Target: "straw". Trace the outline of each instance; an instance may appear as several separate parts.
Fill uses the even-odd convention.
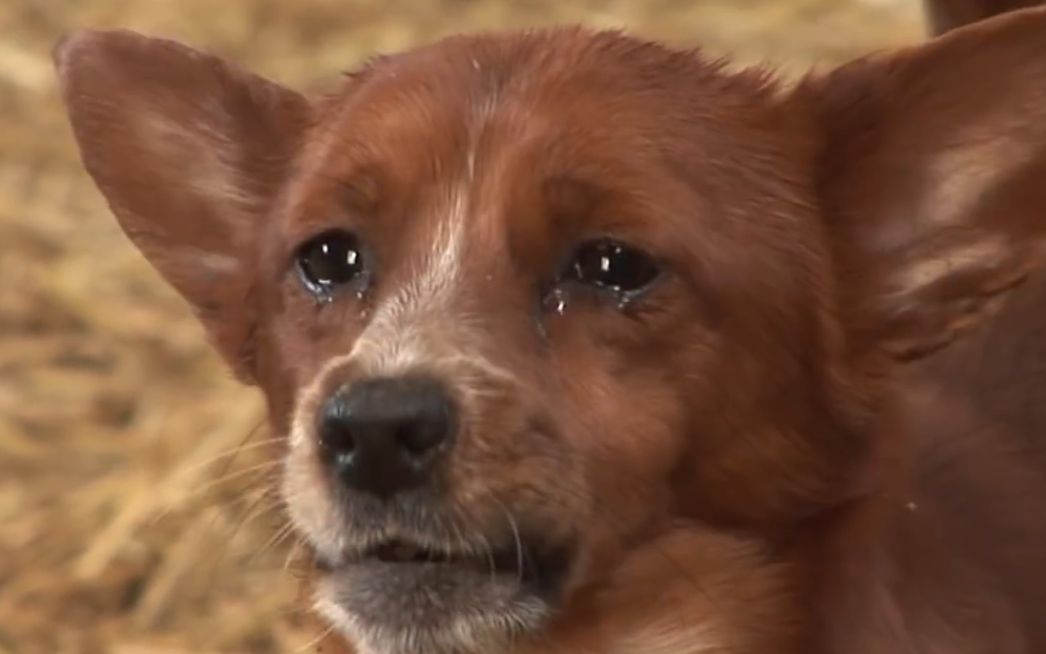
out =
[[[261,428],[237,457],[221,457],[245,440],[265,414],[256,393],[236,386],[210,351],[190,313],[126,241],[82,169],[55,94],[49,52],[58,35],[75,26],[123,26],[179,38],[226,54],[268,76],[308,89],[317,89],[374,52],[400,49],[456,31],[573,22],[628,28],[681,45],[704,44],[713,55],[733,53],[740,62],[780,61],[789,75],[814,64],[832,64],[857,54],[917,40],[922,31],[918,2],[903,0],[537,0],[510,2],[494,0],[183,0],[7,0],[0,3],[0,341],[0,654],[114,654],[287,653],[318,638],[323,628],[302,620],[295,573],[285,569],[294,540],[277,535],[286,518],[267,508],[260,486],[272,480],[248,471],[274,455],[272,447],[249,447],[272,436]]]

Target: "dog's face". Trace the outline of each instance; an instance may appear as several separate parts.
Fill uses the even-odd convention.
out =
[[[195,307],[233,369],[266,392],[274,424],[287,435],[282,492],[292,519],[317,553],[320,610],[365,652],[488,652],[568,611],[572,599],[595,585],[635,547],[652,542],[682,518],[762,531],[786,529],[856,493],[871,446],[862,437],[888,357],[933,348],[991,294],[1018,279],[1032,257],[1016,243],[1024,222],[973,228],[970,239],[899,242],[894,205],[915,207],[954,185],[954,167],[920,185],[876,181],[872,191],[846,196],[861,179],[892,174],[891,151],[854,154],[846,125],[882,131],[883,142],[896,148],[906,130],[861,93],[881,92],[882,63],[855,67],[786,95],[759,73],[729,74],[699,58],[616,34],[558,30],[523,34],[452,39],[425,49],[376,61],[318,104],[182,46],[123,33],[80,34],[58,48],[59,68],[85,162],[133,239]],[[904,152],[913,165],[931,164],[948,154],[930,132]],[[966,47],[957,39],[905,59],[915,78],[939,50]],[[992,152],[1031,156],[1011,131],[994,135]],[[926,263],[959,250],[962,263],[929,275]],[[940,98],[933,95],[913,100],[912,112],[931,112]],[[931,231],[943,213],[930,206],[917,226]]]
[[[750,456],[740,429],[765,431],[760,445],[787,459],[787,437],[737,409],[754,398],[728,388],[778,394],[803,377],[802,362],[764,347],[762,326],[773,320],[793,352],[817,349],[819,255],[785,241],[769,248],[750,237],[754,228],[797,233],[811,223],[796,140],[759,79],[739,79],[708,102],[716,74],[696,61],[688,66],[695,80],[675,89],[663,71],[675,54],[613,36],[566,32],[508,40],[464,39],[374,64],[329,101],[313,129],[264,242],[260,355],[275,378],[290,381],[289,443],[283,487],[290,513],[330,569],[320,606],[337,623],[373,642],[378,633],[401,633],[417,642],[473,640],[538,624],[572,587],[584,586],[633,542],[648,538],[675,516],[675,476],[733,485],[734,493],[750,496],[778,479],[751,486],[749,466],[697,475],[691,462]],[[766,164],[702,165],[735,157],[740,150]],[[750,305],[770,278],[780,295]],[[720,256],[740,241],[751,243],[746,258]],[[738,370],[739,355],[762,349],[750,370]],[[749,513],[762,509],[747,502],[736,507]]]

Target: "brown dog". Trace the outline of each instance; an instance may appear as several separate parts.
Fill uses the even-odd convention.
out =
[[[1046,454],[1030,404],[1046,354],[1028,317],[1039,314],[1046,188],[1046,11],[1026,10],[955,31],[924,46],[851,64],[786,91],[763,71],[729,73],[700,56],[615,34],[569,29],[461,37],[372,62],[329,97],[314,101],[185,46],[124,32],[84,32],[65,39],[55,53],[63,90],[84,161],[130,238],[196,309],[216,346],[240,377],[265,391],[275,429],[287,435],[283,492],[292,519],[316,552],[316,607],[359,654],[542,653],[736,654],[946,652],[1009,654],[1046,652]],[[946,347],[990,314],[988,327]]]

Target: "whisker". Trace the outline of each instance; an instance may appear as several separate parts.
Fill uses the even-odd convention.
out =
[[[254,435],[260,431],[265,424],[265,420],[261,420],[251,429],[250,429],[245,437],[226,460],[225,464],[219,474],[219,476],[223,476],[236,459],[240,452],[242,452]],[[274,440],[278,441],[279,437],[273,437],[273,439],[264,439],[261,443],[266,443],[266,441]],[[252,450],[262,446],[251,446]]]
[[[291,565],[291,561],[295,558],[296,555],[300,555],[305,544],[305,538],[298,533],[295,538],[295,542],[289,547],[283,563],[282,570],[287,573]]]
[[[295,528],[292,522],[287,520],[264,545],[254,552],[247,561],[248,566],[253,564],[258,557],[271,550],[277,547],[294,533]]]
[[[219,575],[215,574],[218,569],[229,557],[234,548],[237,537],[245,526],[267,513],[278,506],[267,489],[256,494],[249,506],[241,513],[245,514],[232,527],[229,535],[218,548],[210,564],[210,586],[212,590],[219,579]]]
[[[214,490],[215,488],[227,483],[244,478],[252,474],[257,474],[257,478],[254,481],[264,478],[265,474],[259,474],[274,470],[281,466],[282,461],[278,460],[274,460],[265,462],[232,472],[221,477],[211,479],[191,491],[184,499],[188,500],[203,496]]]
[[[506,517],[513,533],[517,559],[517,577],[519,582],[522,583],[524,575],[524,549],[517,523],[512,513],[504,503],[495,495],[491,494],[490,498],[499,506]]]
[[[227,543],[232,543],[235,539],[243,527],[259,517],[279,507],[279,497],[273,497],[270,490],[263,490],[245,511],[246,515],[242,520],[238,521],[228,539]]]
[[[329,625],[326,629],[315,638],[307,642],[292,653],[293,654],[302,654],[308,650],[319,644],[334,631],[334,625]]]
[[[284,437],[274,437],[251,443],[248,442],[250,437],[248,436],[242,443],[234,448],[219,453],[203,461],[196,462],[190,465],[175,470],[175,474],[187,475],[193,473],[226,459],[230,459],[229,465],[235,461],[235,457],[243,452],[256,450],[268,446],[274,445],[283,441]]]
[[[481,542],[483,553],[487,561],[492,583],[496,578],[497,570],[493,545],[481,529],[476,531]],[[455,534],[460,544],[467,544],[468,542],[461,528],[462,521],[459,513],[459,509],[455,507],[455,520],[454,524]]]

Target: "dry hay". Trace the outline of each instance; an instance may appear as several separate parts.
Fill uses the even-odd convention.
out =
[[[170,35],[215,49],[278,79],[312,89],[374,51],[396,50],[453,31],[580,21],[603,26],[622,26],[678,43],[701,43],[714,53],[784,63],[790,71],[921,38],[917,0],[537,0],[513,2],[454,0],[155,0],[5,0],[0,9],[0,231],[0,653],[109,652],[116,654],[297,651],[316,634],[296,614],[294,573],[284,569],[289,546],[276,502],[264,490],[274,471],[266,462],[261,405],[252,392],[238,388],[216,362],[184,307],[128,245],[80,169],[54,93],[48,49],[60,33],[74,26],[125,26]]]

